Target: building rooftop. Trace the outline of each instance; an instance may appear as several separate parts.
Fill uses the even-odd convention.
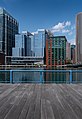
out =
[[[49,38],[65,38],[66,42],[67,40],[65,36],[53,36]]]
[[[0,8],[0,14],[7,14],[8,15],[15,20],[16,20],[16,23],[17,21],[11,14],[10,16],[10,12],[9,14],[6,9],[1,7]]]

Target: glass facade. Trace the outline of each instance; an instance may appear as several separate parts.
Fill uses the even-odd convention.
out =
[[[10,14],[6,12],[7,11],[1,8],[0,9],[0,51],[6,55],[7,56],[12,56],[12,47],[15,47],[15,34],[18,34],[18,24],[17,20],[14,19]]]
[[[45,30],[44,29],[40,30],[42,29],[38,30],[38,32],[36,33],[34,33],[34,50],[35,56],[39,56],[44,57],[44,53],[45,41]]]
[[[28,37],[32,38],[31,39],[31,56],[35,56],[34,49],[34,36],[32,35]]]
[[[22,56],[31,56],[31,38],[27,35],[22,33],[22,34],[15,35],[15,48],[13,48],[13,54],[14,58],[16,55],[17,57]]]

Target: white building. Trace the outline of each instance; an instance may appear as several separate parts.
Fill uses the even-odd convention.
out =
[[[82,12],[80,13],[78,13],[76,17],[76,62],[78,63],[82,63]]]

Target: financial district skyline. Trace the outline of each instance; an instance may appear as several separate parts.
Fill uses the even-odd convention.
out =
[[[39,29],[35,32],[30,33],[30,32],[26,31],[24,31],[23,30],[23,34],[19,33],[19,22],[21,21],[18,21],[9,14],[5,9],[1,8],[0,9],[0,15],[1,19],[0,24],[1,24],[0,29],[1,27],[0,31],[1,29],[0,33],[1,33],[0,39],[0,52],[1,50],[3,54],[4,53],[7,56],[15,56],[17,55],[13,55],[11,54],[16,54],[17,52],[15,51],[21,52],[18,54],[22,54],[19,56],[42,56],[43,58],[43,60],[46,55],[46,42],[47,38],[49,40],[50,37],[54,37],[52,38],[53,40],[55,36],[56,37],[56,35],[53,34],[53,31],[54,29],[49,30],[43,29]],[[66,59],[71,60],[71,59],[72,58],[68,57],[67,56],[67,51],[70,57],[71,55],[71,45],[66,45],[65,48],[65,49],[61,50],[61,49],[57,49],[54,51],[58,50],[56,51],[60,50],[62,51],[60,52],[65,51],[65,54],[64,52],[62,54],[64,53],[65,55],[64,57],[65,61],[62,62],[66,62],[66,60]],[[53,46],[59,48],[61,46],[57,46],[59,45],[61,41],[60,41],[60,37],[67,37],[63,35],[61,35],[57,36],[59,38],[59,42],[58,40],[56,45]],[[72,24],[68,21],[63,24],[63,28],[64,27],[69,26]],[[76,52],[78,52],[78,45],[76,41]],[[19,43],[19,48],[17,51],[16,48],[16,43],[18,42],[17,46],[17,48]],[[70,46],[68,47],[70,47],[69,51],[69,53],[66,49],[66,47]],[[62,25],[60,22],[59,25],[61,28],[62,26]],[[23,48],[23,46],[21,46],[21,49],[20,46],[20,45],[24,44],[25,44]],[[55,26],[55,29],[56,31],[58,26]],[[78,32],[82,29],[81,28],[80,26]],[[26,37],[27,40],[24,39],[26,38],[21,39],[23,38],[21,37]],[[66,38],[68,43],[69,44],[68,39]],[[2,49],[1,48],[5,47],[3,48],[5,48],[4,50]],[[52,49],[51,52],[53,49],[53,47],[50,48]],[[49,35],[50,32],[50,35],[53,35],[51,36],[49,36]],[[24,33],[25,32],[29,32],[28,33]],[[77,59],[76,57],[77,55],[74,57]],[[32,35],[27,34],[29,33]],[[81,24],[80,22],[79,26]],[[76,36],[78,36],[77,33]],[[80,13],[81,14],[82,16],[82,13]],[[76,29],[77,31],[77,26]],[[22,55],[25,54],[27,55]],[[59,58],[58,55],[57,57]],[[17,35],[18,33],[18,37]],[[22,35],[24,34],[24,36]],[[23,43],[22,41],[23,39]],[[51,44],[53,45],[53,43]],[[62,46],[61,48],[63,48]],[[60,62],[59,64],[61,64]],[[81,40],[81,37],[80,38]],[[45,60],[46,62],[46,59]],[[43,62],[44,64],[44,61]]]

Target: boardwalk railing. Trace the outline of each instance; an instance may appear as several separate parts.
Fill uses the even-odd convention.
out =
[[[82,81],[82,70],[40,70],[36,69],[38,70],[0,70],[0,83],[81,83]],[[34,78],[35,76],[35,79],[33,79]],[[32,77],[32,80],[31,79]],[[36,80],[37,79],[39,80]]]

